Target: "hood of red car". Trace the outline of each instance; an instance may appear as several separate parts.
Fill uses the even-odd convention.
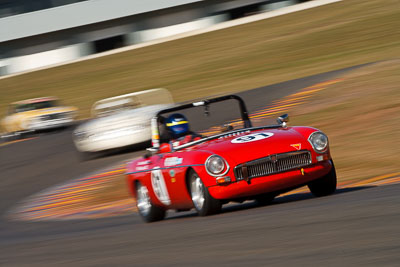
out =
[[[312,150],[312,148],[306,137],[305,137],[293,128],[278,128],[249,131],[233,134],[228,134],[220,137],[220,138],[202,143],[193,147],[193,149],[200,150],[205,150],[215,154],[217,154],[229,160],[233,160],[236,164],[268,156],[272,154],[286,153],[287,152],[302,150]]]

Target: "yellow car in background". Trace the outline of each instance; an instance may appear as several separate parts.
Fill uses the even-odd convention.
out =
[[[1,122],[2,127],[5,131],[4,137],[19,137],[23,134],[43,130],[66,127],[72,125],[76,119],[77,115],[77,107],[63,106],[59,104],[59,100],[55,97],[42,97],[40,98],[29,99],[11,103],[8,108],[7,115]]]

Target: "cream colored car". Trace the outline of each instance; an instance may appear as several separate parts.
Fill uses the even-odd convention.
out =
[[[161,88],[147,90],[118,96],[97,101],[92,108],[92,119],[78,126],[74,131],[73,138],[76,148],[86,158],[90,158],[89,153],[124,147],[152,140],[151,139],[150,119],[160,110],[173,106],[173,99],[168,90]]]
[[[55,97],[44,97],[38,98],[24,100],[13,103],[9,105],[7,116],[1,121],[2,127],[5,131],[4,137],[18,137],[22,134],[41,130],[45,130],[69,126],[76,120],[77,114],[77,108],[69,106],[61,106],[58,99]]]

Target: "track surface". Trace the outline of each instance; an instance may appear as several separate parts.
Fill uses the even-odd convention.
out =
[[[56,222],[29,222],[9,221],[6,217],[7,211],[19,201],[46,188],[92,172],[129,158],[143,154],[143,151],[125,153],[83,162],[79,161],[73,147],[70,130],[51,134],[31,140],[0,147],[0,265],[10,266],[77,265],[81,266],[140,265],[150,264],[167,266],[172,265],[279,265],[286,266],[295,264],[332,266],[345,265],[396,266],[400,259],[400,207],[399,185],[375,187],[363,187],[339,190],[335,195],[317,199],[308,194],[299,194],[278,198],[272,206],[257,207],[252,203],[229,206],[219,215],[205,218],[197,217],[194,212],[178,213],[171,212],[165,221],[145,225],[137,215],[133,215],[94,220],[83,220]],[[241,94],[247,103],[250,111],[254,110],[305,87],[334,78],[346,70],[342,70],[252,90]]]

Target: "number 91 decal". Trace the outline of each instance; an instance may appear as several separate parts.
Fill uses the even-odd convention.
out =
[[[260,133],[255,133],[238,137],[232,140],[231,143],[244,143],[256,141],[268,138],[274,135],[273,133],[269,132],[258,132]]]

